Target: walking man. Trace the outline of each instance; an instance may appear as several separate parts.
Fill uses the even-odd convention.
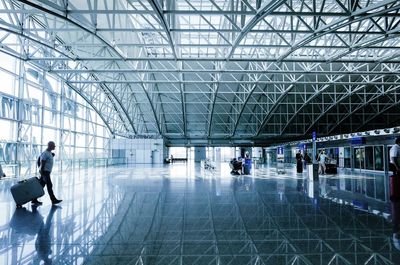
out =
[[[51,151],[55,150],[55,144],[53,141],[49,141],[47,149],[40,155],[40,166],[39,173],[41,174],[40,181],[41,184],[44,188],[45,184],[47,186],[48,194],[52,202],[52,204],[57,204],[61,202],[62,200],[57,199],[54,194],[53,190],[53,186],[50,175],[53,167],[53,160],[54,155]],[[35,198],[32,202],[32,203],[37,204],[42,204],[42,202],[41,202],[36,199]]]

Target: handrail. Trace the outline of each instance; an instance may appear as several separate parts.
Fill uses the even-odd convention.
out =
[[[57,173],[65,171],[66,168],[73,167],[83,168],[94,167],[106,167],[115,165],[126,164],[126,157],[118,157],[116,158],[99,158],[77,159],[66,159],[55,161],[54,166],[54,170],[53,172]],[[36,158],[35,160],[15,161],[11,163],[5,164],[2,163],[3,170],[6,174],[7,178],[18,178],[22,176],[35,175],[37,171],[36,166]]]

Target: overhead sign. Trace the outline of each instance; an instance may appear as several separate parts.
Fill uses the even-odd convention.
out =
[[[284,153],[284,148],[282,147],[278,147],[277,150],[277,154],[279,155],[283,155]]]
[[[350,139],[350,143],[353,145],[360,145],[365,144],[366,140],[365,142],[365,137],[355,137]]]
[[[298,144],[297,148],[304,151],[305,150],[307,149],[307,145],[305,144],[301,144],[303,143],[299,144]]]

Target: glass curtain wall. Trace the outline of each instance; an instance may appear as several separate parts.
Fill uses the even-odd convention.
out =
[[[105,164],[105,160],[108,156],[107,146],[110,133],[103,121],[85,100],[64,83],[49,74],[26,63],[0,53],[0,105],[0,162],[8,175],[31,174],[35,169],[35,163],[38,156],[46,147],[48,141],[53,140],[56,144],[56,157],[54,170],[66,169],[71,166],[77,164],[87,166]]]

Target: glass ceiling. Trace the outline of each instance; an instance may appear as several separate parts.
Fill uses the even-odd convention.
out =
[[[400,38],[400,1],[281,0],[273,1],[219,1],[209,0],[125,1],[121,0],[107,1],[55,1],[37,0],[33,1],[1,1],[0,6],[0,51],[39,67],[61,78],[79,93],[90,99],[102,92],[108,99],[95,105],[100,114],[105,105],[120,113],[120,120],[112,121],[113,133],[131,137],[162,136],[172,145],[268,143],[303,138],[315,130],[320,136],[400,125],[400,120],[391,116],[398,110]]]

